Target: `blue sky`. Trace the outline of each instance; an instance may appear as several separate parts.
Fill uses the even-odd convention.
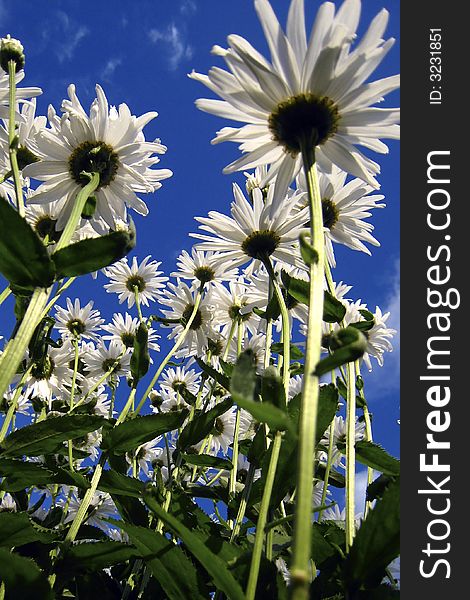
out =
[[[174,174],[155,195],[145,198],[151,212],[147,218],[136,217],[138,241],[134,254],[141,259],[151,253],[168,275],[175,267],[175,260],[181,249],[191,249],[189,234],[197,229],[193,216],[204,216],[211,208],[227,213],[231,199],[231,182],[244,180],[242,176],[224,176],[221,169],[239,155],[234,144],[209,145],[216,130],[227,124],[220,119],[200,112],[194,106],[194,99],[207,96],[205,88],[186,76],[193,69],[204,73],[214,64],[223,65],[209,53],[213,44],[225,45],[227,34],[239,33],[265,54],[266,46],[251,0],[116,0],[112,1],[66,0],[23,0],[19,2],[0,0],[0,32],[19,38],[26,48],[26,84],[40,86],[45,94],[38,99],[38,112],[43,115],[51,102],[58,110],[68,84],[74,82],[84,107],[88,107],[94,96],[94,84],[101,83],[111,104],[127,103],[135,115],[156,109],[160,116],[145,129],[148,138],[160,137],[169,150],[160,165],[173,170]],[[399,145],[390,141],[390,155],[378,158],[383,168],[379,180],[388,207],[373,214],[374,234],[383,246],[373,249],[373,257],[336,246],[337,266],[333,277],[353,285],[352,296],[361,298],[374,310],[376,303],[384,310],[393,309],[392,326],[398,327],[399,309]],[[376,367],[370,379],[368,395],[377,439],[396,455],[399,447],[399,413],[398,352],[386,356],[384,368]],[[102,291],[103,276],[95,283],[88,277],[80,286],[80,297],[85,301],[96,297],[96,305],[108,319],[119,307],[116,300]],[[399,2],[395,0],[363,0],[362,32],[370,19],[384,6],[391,12],[388,36],[399,37]],[[373,77],[388,76],[399,72],[399,46],[397,42]],[[272,5],[285,24],[289,1],[273,0]],[[309,23],[318,2],[306,0]],[[384,103],[389,106],[398,105],[398,94],[391,94]]]

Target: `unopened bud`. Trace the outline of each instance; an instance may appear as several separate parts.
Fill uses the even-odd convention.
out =
[[[16,72],[18,72],[24,68],[25,62],[24,49],[20,41],[13,38],[8,34],[6,38],[2,38],[0,42],[0,65],[5,72],[9,73],[9,62],[14,60],[16,67]]]

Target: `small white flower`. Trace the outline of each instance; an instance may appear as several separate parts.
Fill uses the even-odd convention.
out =
[[[111,340],[107,348],[104,343],[97,346],[93,351],[88,353],[84,358],[85,365],[90,377],[95,378],[101,377],[112,369],[110,376],[113,379],[128,375],[130,368],[130,354],[123,352],[121,343],[116,340]]]
[[[110,335],[103,335],[102,340],[114,340],[122,342],[123,349],[129,350],[133,348],[136,330],[138,329],[140,321],[137,317],[133,317],[126,312],[124,316],[120,313],[114,313],[112,323],[102,326],[103,330],[107,331]],[[155,330],[148,328],[148,348],[157,352],[161,349],[156,341],[159,337]]]
[[[56,313],[57,328],[63,338],[80,338],[98,341],[98,337],[97,332],[102,324],[106,321],[100,317],[99,311],[93,309],[93,300],[83,307],[81,307],[78,297],[72,304],[71,298],[66,298],[67,309],[57,306]]]
[[[183,279],[188,279],[198,285],[213,282],[219,282],[232,280],[238,276],[238,269],[231,266],[230,260],[221,261],[220,253],[209,251],[206,252],[193,248],[190,256],[187,251],[183,250],[177,260],[178,271],[171,273],[172,277]]]
[[[155,301],[164,286],[164,284],[169,278],[160,276],[162,272],[157,270],[162,262],[150,261],[151,256],[147,256],[139,265],[135,256],[130,267],[127,258],[122,259],[111,266],[104,269],[104,273],[112,281],[104,286],[108,293],[117,293],[119,298],[119,302],[122,303],[127,299],[128,309],[134,305],[136,292],[138,293],[139,301],[149,307],[149,301]]]

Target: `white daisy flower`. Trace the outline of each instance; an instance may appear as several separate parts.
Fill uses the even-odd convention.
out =
[[[322,513],[322,521],[332,521],[336,523],[336,525],[342,529],[345,529],[346,512],[346,508],[340,509],[337,503],[335,506],[327,509]],[[354,524],[356,529],[360,527],[363,516],[362,512],[355,514],[354,520]]]
[[[332,163],[376,188],[377,183],[374,177],[379,171],[379,165],[359,151],[357,145],[383,153],[388,149],[378,138],[397,139],[399,134],[397,109],[371,107],[385,95],[399,86],[398,76],[365,83],[393,45],[394,39],[382,40],[388,20],[388,12],[384,9],[376,16],[362,39],[351,50],[351,43],[355,38],[361,10],[360,0],[346,0],[335,15],[335,5],[329,1],[320,6],[308,42],[306,33],[303,0],[291,0],[286,35],[282,29],[268,0],[255,0],[255,7],[271,53],[271,63],[239,35],[228,35],[229,50],[215,46],[212,51],[224,59],[230,72],[214,67],[207,76],[196,73],[190,75],[218,95],[222,100],[199,99],[196,105],[203,111],[247,124],[238,128],[224,127],[212,142],[232,141],[238,143],[243,156],[225,168],[226,174],[267,164],[272,164],[265,182],[276,174],[277,197],[282,199],[288,186],[301,168],[301,140],[306,140],[323,170],[328,171]]]
[[[105,321],[100,316],[100,312],[93,309],[94,301],[91,301],[82,308],[78,298],[72,303],[71,298],[66,298],[67,310],[57,305],[56,312],[56,326],[63,338],[72,338],[89,339],[98,341],[99,337],[97,332]]]
[[[371,357],[375,358],[379,366],[383,366],[384,362],[383,358],[384,352],[393,352],[393,347],[390,341],[397,332],[395,329],[387,327],[386,322],[390,316],[390,312],[383,314],[380,308],[377,305],[374,315],[374,325],[370,330],[363,332],[366,338],[367,342],[366,350],[362,358],[366,364],[369,371],[372,371]]]
[[[5,119],[9,119],[9,75],[1,70],[0,72],[0,118]],[[41,88],[35,87],[18,88],[18,84],[24,79],[25,75],[24,71],[22,70],[15,74],[16,89],[16,98],[18,102],[23,102],[40,95],[42,92]]]
[[[248,202],[238,184],[233,184],[234,200],[231,205],[231,218],[216,211],[210,211],[208,217],[195,217],[202,224],[198,227],[212,235],[195,233],[190,235],[203,241],[196,246],[202,250],[215,250],[219,252],[221,259],[232,261],[232,264],[239,266],[253,260],[258,261],[268,257],[275,261],[299,266],[303,265],[298,248],[299,235],[309,217],[307,208],[297,212],[296,203],[284,197],[275,204],[273,200],[275,186],[270,186],[265,199],[260,188],[254,188],[252,194],[252,203]],[[255,268],[259,266],[256,261]]]
[[[123,352],[122,343],[116,340],[111,340],[108,347],[103,343],[99,344],[93,351],[87,353],[83,359],[90,378],[100,378],[112,368],[114,368],[109,378],[113,379],[129,375],[130,371],[130,362],[131,354]]]
[[[161,387],[174,390],[175,392],[179,392],[182,388],[186,389],[193,394],[197,394],[200,383],[200,375],[193,370],[188,370],[188,365],[182,367],[178,366],[174,368],[167,368],[162,374],[162,379],[160,382]]]
[[[120,313],[114,313],[112,323],[102,326],[102,329],[108,332],[108,334],[102,336],[102,340],[116,340],[122,342],[123,349],[132,349],[134,342],[136,330],[138,329],[140,322],[137,317],[133,317],[127,313],[123,315]],[[156,341],[160,338],[154,329],[150,328],[148,330],[148,348],[157,352],[161,349]]]
[[[100,491],[96,491],[91,499],[90,508],[87,512],[87,516],[83,522],[88,525],[97,527],[106,531],[108,527],[108,523],[102,519],[118,518],[118,511],[110,495]],[[68,523],[74,519],[82,503],[82,500],[75,491],[71,495],[66,518],[64,519],[64,523]],[[60,503],[65,506],[65,499],[61,499]]]
[[[26,416],[30,416],[30,412],[32,407],[30,399],[28,393],[20,393],[17,399],[16,404],[15,414],[22,414]],[[11,405],[13,401],[16,391],[15,389],[8,389],[5,393],[2,401],[0,401],[0,412],[7,412]]]
[[[17,508],[16,503],[11,494],[7,493],[5,493],[1,499],[0,504],[0,513],[3,512],[16,512]]]
[[[152,466],[153,462],[159,459],[164,450],[161,446],[158,446],[162,440],[161,436],[160,436],[138,447],[135,454],[135,458],[136,462],[139,466],[139,472],[141,469],[147,477],[151,476],[149,465]],[[129,464],[132,465],[134,457],[126,453],[126,459]]]
[[[360,179],[356,178],[346,183],[347,173],[334,166],[330,174],[319,173],[319,182],[321,197],[326,250],[326,255],[331,266],[335,268],[336,264],[332,242],[342,244],[354,250],[365,252],[370,255],[370,250],[364,245],[364,241],[374,246],[380,246],[379,242],[371,234],[374,228],[372,224],[364,220],[371,216],[370,210],[376,208],[385,208],[385,203],[378,203],[384,199],[384,195],[370,195],[374,188]],[[299,177],[300,189],[306,189],[305,177]],[[307,205],[303,198],[299,204],[302,208]]]
[[[135,256],[130,267],[127,258],[124,258],[103,270],[105,275],[112,281],[104,286],[108,293],[117,292],[120,304],[127,300],[129,309],[134,305],[136,290],[139,296],[139,301],[149,307],[149,301],[155,301],[168,278],[160,276],[162,272],[157,270],[162,262],[150,261],[151,257],[149,254],[139,265]]]
[[[344,456],[343,452],[338,449],[338,444],[346,444],[347,430],[346,421],[340,416],[335,415],[334,420],[333,445],[332,453],[330,457],[331,465],[338,466],[345,468],[345,466],[342,460]],[[365,433],[365,423],[359,421],[356,416],[355,425],[355,442],[361,441],[364,437]],[[330,427],[328,427],[320,443],[328,449],[330,440]],[[320,460],[326,462],[327,458],[326,452],[320,452]]]
[[[49,243],[58,241],[61,234],[56,228],[57,221],[59,217],[60,211],[56,202],[45,203],[41,205],[32,205],[27,202],[25,206],[25,217],[27,221],[41,239],[46,240],[46,236]]]
[[[177,259],[177,265],[178,271],[171,273],[172,277],[191,280],[199,285],[211,282],[219,282],[232,280],[236,278],[238,274],[238,269],[231,266],[230,261],[221,261],[220,253],[209,251],[205,252],[193,248],[190,255],[184,249]]]
[[[161,187],[160,181],[173,175],[168,169],[151,169],[159,160],[157,156],[165,153],[167,148],[158,141],[152,142],[145,141],[142,128],[157,116],[157,112],[150,112],[138,117],[133,116],[126,104],[121,104],[118,109],[109,105],[103,89],[97,84],[96,89],[97,98],[92,103],[89,116],[85,111],[76,96],[74,84],[68,87],[69,99],[62,102],[63,117],[59,120],[53,111],[51,129],[42,131],[36,136],[33,151],[41,160],[24,168],[24,174],[44,182],[39,187],[29,202],[46,203],[54,200],[60,204],[61,210],[58,225],[59,229],[63,228],[68,219],[77,193],[89,182],[83,172],[100,174],[99,186],[94,194],[97,201],[93,222],[102,220],[113,230],[117,219],[127,222],[127,207],[143,215],[149,214],[147,206],[136,194],[153,192]]]
[[[249,293],[249,289],[244,279],[241,277],[234,281],[228,282],[228,288],[222,285],[215,285],[213,289],[211,298],[214,303],[215,308],[214,315],[214,320],[217,325],[221,327],[222,334],[226,337],[229,333],[234,322],[241,322],[248,331],[253,334],[257,332],[260,324],[260,318],[247,307],[251,300]]]
[[[164,327],[170,327],[172,330],[168,338],[172,339],[179,336],[193,312],[195,304],[195,292],[188,287],[184,282],[177,280],[177,285],[169,282],[167,288],[159,300],[161,304],[165,305],[169,309],[162,309],[165,318],[173,320],[182,320],[182,322],[162,325]],[[213,315],[212,303],[210,299],[210,294],[206,293],[202,298],[188,332],[182,346],[175,356],[191,356],[195,354],[199,356],[203,356],[207,349],[208,337],[211,332],[211,323]]]
[[[30,397],[38,396],[43,399],[48,401],[50,406],[53,395],[60,397],[67,396],[72,382],[73,370],[70,366],[70,361],[73,360],[70,350],[70,346],[63,344],[62,347],[55,348],[49,347],[46,355],[42,361],[34,364],[26,381],[27,389]]]

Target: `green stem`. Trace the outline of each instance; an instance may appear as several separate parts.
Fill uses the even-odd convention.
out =
[[[11,290],[9,286],[5,288],[0,295],[0,305],[8,298],[11,293]]]
[[[127,402],[117,420],[115,426],[117,426],[123,422],[124,422],[126,418],[134,403],[136,391],[136,388],[132,388],[129,395]]]
[[[1,444],[7,435],[10,424],[11,423],[18,405],[18,401],[22,391],[24,383],[28,376],[34,364],[31,364],[22,377],[16,388],[10,407],[9,407],[2,426],[0,433],[0,442]]]
[[[76,380],[78,369],[79,354],[78,341],[75,336],[73,340],[74,352],[74,365],[72,379],[70,395],[70,411],[72,411],[74,406],[74,399],[76,383]],[[71,471],[74,471],[73,460],[73,455],[72,440],[68,440],[68,450],[69,466]]]
[[[354,363],[350,362],[347,366],[348,383],[347,388],[346,429],[346,519],[345,527],[346,535],[346,551],[348,551],[352,545],[355,534],[355,434],[356,398]]]
[[[24,217],[25,213],[24,207],[22,186],[17,156],[18,140],[16,134],[15,111],[16,113],[16,63],[13,59],[8,62],[9,84],[9,124],[8,128],[9,146],[9,155],[11,167],[11,171],[13,175],[15,187],[15,192],[18,212],[20,216]]]
[[[258,518],[255,538],[248,582],[246,593],[246,600],[254,600],[256,591],[261,560],[265,530],[267,519],[269,506],[279,455],[282,438],[282,432],[276,432],[272,446],[271,455]]]
[[[19,365],[23,359],[26,350],[37,325],[39,322],[44,308],[49,297],[50,291],[42,288],[36,288],[31,298],[27,309],[23,319],[14,339],[10,340],[3,354],[0,359],[0,397],[3,397],[11,380],[17,371]]]
[[[139,319],[141,323],[143,322],[143,318],[141,309],[139,293],[139,290],[137,286],[134,286],[134,290],[135,302]]]
[[[81,215],[87,200],[96,190],[98,188],[100,181],[100,177],[99,173],[91,173],[90,180],[77,194],[71,214],[58,242],[55,248],[55,252],[68,245],[80,221]]]
[[[90,484],[90,488],[88,488],[77,512],[70,528],[65,538],[65,542],[73,542],[86,515],[88,509],[99,484],[105,462],[106,462],[106,455],[102,454],[99,462],[96,467]]]
[[[183,330],[178,337],[175,343],[158,368],[148,387],[142,397],[135,411],[135,415],[139,414],[148,396],[163,370],[172,357],[182,344],[197,314],[202,297],[202,285],[196,296],[194,304],[193,310]]]
[[[236,319],[233,319],[231,325],[230,330],[228,335],[227,340],[226,346],[222,357],[222,360],[226,361],[227,359],[230,348],[230,343],[234,335],[236,327],[237,327],[237,323]]]
[[[358,392],[360,396],[363,401],[363,410],[365,426],[365,440],[369,442],[373,442],[372,426],[371,417],[368,408],[366,400],[363,389]],[[373,470],[371,467],[367,467],[367,487],[371,484],[373,480]],[[366,499],[365,501],[364,514],[364,520],[367,516],[371,507],[371,503]],[[360,364],[358,359],[355,363],[355,374],[356,378],[361,375]]]
[[[324,245],[323,222],[321,196],[313,152],[308,148],[307,144],[303,144],[302,158],[306,177],[310,211],[310,240],[318,259],[309,265],[310,284],[309,297],[308,324],[302,395],[299,423],[299,441],[297,475],[297,486],[295,510],[293,549],[293,556],[291,568],[292,596],[293,600],[305,600],[309,594],[312,519],[312,502],[314,467],[316,426],[318,412],[319,380],[315,373],[315,368],[320,359],[322,331],[324,266]]]

